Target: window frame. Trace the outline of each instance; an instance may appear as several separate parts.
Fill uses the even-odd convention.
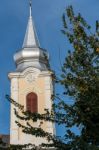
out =
[[[32,113],[37,113],[38,111],[38,97],[36,93],[32,92],[31,92],[27,94],[26,97],[26,111],[28,111]]]

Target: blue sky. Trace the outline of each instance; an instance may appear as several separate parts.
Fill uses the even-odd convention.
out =
[[[64,60],[64,56],[66,56],[68,48],[70,47],[68,42],[66,38],[62,34],[60,30],[62,29],[62,15],[65,11],[65,8],[69,5],[73,5],[75,12],[80,12],[83,16],[88,22],[90,24],[94,27],[94,24],[95,20],[99,20],[99,0],[32,0],[33,7],[32,12],[34,21],[41,47],[47,49],[50,55],[50,62],[53,70],[54,69],[59,75],[60,71],[59,54],[59,48],[61,52],[60,58],[61,56],[61,62],[65,61]],[[10,106],[5,97],[6,94],[10,94],[10,83],[7,76],[8,72],[14,71],[15,69],[15,65],[13,60],[13,56],[17,50],[21,49],[26,29],[28,18],[29,13],[28,0],[0,0],[0,54],[0,133],[3,133],[8,134],[9,132],[10,121],[9,120],[9,114]],[[60,134],[60,131],[58,131],[58,134]]]

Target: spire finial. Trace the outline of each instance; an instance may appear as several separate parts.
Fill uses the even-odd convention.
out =
[[[39,42],[36,32],[32,17],[32,0],[29,0],[29,1],[30,15],[28,20],[28,24],[25,36],[24,40],[23,47],[40,47],[39,44],[40,46]]]
[[[32,15],[32,0],[29,0],[30,10],[30,18]]]

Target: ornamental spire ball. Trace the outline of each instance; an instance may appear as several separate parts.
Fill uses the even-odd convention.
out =
[[[28,0],[30,1],[30,7],[32,4],[32,0]]]
[[[30,15],[32,18],[32,0],[29,1],[30,9]]]

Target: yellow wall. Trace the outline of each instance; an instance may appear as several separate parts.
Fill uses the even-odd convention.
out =
[[[44,78],[45,79],[44,77],[39,77],[41,78],[37,78],[36,80],[31,83],[30,83],[24,78],[19,78],[19,101],[18,103],[22,105],[24,105],[24,110],[26,110],[26,95],[31,92],[35,92],[37,94],[38,98],[38,113],[42,113],[40,114],[44,113],[45,105],[46,107],[45,102],[45,82]],[[46,123],[45,121],[42,125],[42,128],[45,129],[46,129]],[[20,136],[22,132],[20,127],[19,129],[19,136]],[[38,126],[39,123],[37,122],[36,124],[35,122],[33,126]],[[20,121],[22,122],[20,123],[25,125],[26,121]]]

